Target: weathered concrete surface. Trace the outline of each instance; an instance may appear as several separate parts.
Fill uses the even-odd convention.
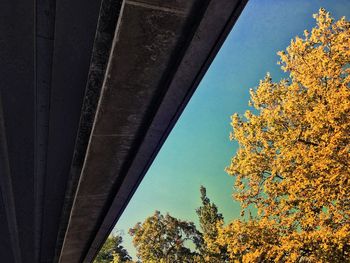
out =
[[[59,229],[58,238],[56,245],[55,262],[58,260],[66,231],[72,205],[74,200],[75,194],[83,165],[88,144],[93,124],[98,103],[109,56],[122,2],[121,0],[103,0],[101,5],[97,28],[95,36],[94,45],[90,65],[82,109],[81,112],[79,128],[75,143],[74,151],[69,173],[69,178],[65,195],[64,206],[63,206]]]
[[[124,209],[181,113],[245,4],[245,0],[101,0],[94,1],[76,0],[37,0],[31,1],[13,0],[4,2],[0,11],[0,191],[0,252],[1,262],[91,262]]]
[[[145,1],[126,1],[122,10],[106,74],[98,109],[69,223],[60,260],[62,262],[91,262],[144,175],[212,60],[245,4],[238,1],[191,1],[175,2]]]
[[[186,38],[184,32],[188,25],[186,21],[194,1],[187,1],[183,8],[170,9],[169,7],[163,10],[161,6],[152,6],[126,1],[121,14],[114,44],[106,74],[92,138],[90,142],[80,182],[79,191],[75,199],[61,257],[61,262],[80,262],[95,235],[95,229],[103,217],[103,211],[111,201],[112,193],[117,184],[123,177],[123,170],[127,169],[132,156],[137,149],[137,140],[141,139],[140,133],[146,132],[143,128],[152,114],[153,100],[159,99],[164,90],[162,84],[170,67],[176,63],[170,63],[177,50],[178,53]]]
[[[47,151],[46,174],[44,192],[43,220],[41,246],[46,248],[41,250],[41,262],[52,262],[55,255],[57,242],[60,242],[57,237],[60,225],[67,184],[70,180],[70,169],[72,160],[83,101],[88,75],[99,14],[101,1],[72,0],[61,0],[56,2],[54,48],[52,61],[52,74],[48,134]]]

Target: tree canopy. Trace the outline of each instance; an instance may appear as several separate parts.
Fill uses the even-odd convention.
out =
[[[122,245],[123,238],[119,235],[110,235],[105,242],[103,246],[97,256],[94,262],[95,263],[109,263],[113,262],[114,263],[131,262],[131,258],[126,250]]]
[[[318,14],[314,15],[316,26],[309,32],[304,30],[304,36],[293,39],[285,51],[279,52],[281,69],[290,74],[288,78],[274,83],[269,73],[260,83],[257,88],[250,91],[251,101],[254,111],[247,111],[243,117],[236,114],[232,117],[233,132],[230,139],[238,141],[239,148],[226,171],[235,178],[235,198],[241,202],[243,211],[255,206],[258,215],[247,222],[234,221],[223,232],[221,243],[227,243],[233,259],[241,259],[246,262],[268,260],[282,262],[344,262],[350,258],[350,165],[350,24],[344,17],[336,22],[325,9],[320,9]]]
[[[204,240],[202,247],[202,252],[203,256],[202,261],[205,262],[209,262],[213,263],[218,262],[218,263],[227,262],[228,258],[227,255],[226,246],[219,245],[216,241],[218,237],[218,225],[222,224],[224,219],[222,214],[218,212],[217,206],[213,203],[210,200],[207,196],[206,189],[204,186],[200,186],[201,200],[202,204],[196,211],[198,216],[200,227],[202,231]]]
[[[145,219],[144,223],[139,223],[129,230],[130,235],[133,236],[133,243],[137,251],[137,255],[142,262],[148,262],[153,263],[160,262],[164,263],[173,262],[194,262],[199,257],[202,244],[202,235],[196,228],[193,222],[184,221],[173,217],[168,214],[162,215],[158,210],[153,215]],[[194,246],[193,251],[189,246]]]

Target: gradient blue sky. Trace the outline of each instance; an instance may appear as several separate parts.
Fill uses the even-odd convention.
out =
[[[276,63],[278,59],[276,52],[287,47],[291,39],[297,35],[301,36],[304,29],[310,29],[315,24],[312,14],[316,13],[320,7],[324,7],[337,19],[342,16],[350,17],[350,0],[250,0],[185,110],[158,155],[113,231],[123,231],[124,244],[132,256],[135,256],[130,237],[127,233],[129,228],[153,214],[156,209],[164,213],[168,212],[173,216],[199,223],[194,210],[200,205],[199,190],[200,185],[206,186],[208,195],[218,206],[227,221],[239,216],[240,211],[239,206],[232,198],[233,179],[224,172],[224,168],[228,165],[237,148],[236,142],[229,142],[230,124],[230,117],[234,112],[243,113],[248,107],[249,89],[255,87],[266,72],[270,72],[274,80],[278,80],[282,77],[282,73]]]

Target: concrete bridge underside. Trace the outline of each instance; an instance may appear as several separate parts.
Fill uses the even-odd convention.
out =
[[[0,9],[0,244],[0,261],[6,263],[57,262],[66,263],[91,262],[126,206],[222,44],[244,7],[246,0],[38,0],[32,1],[10,0],[3,2]]]

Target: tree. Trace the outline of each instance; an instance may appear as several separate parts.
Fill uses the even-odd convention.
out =
[[[198,216],[201,229],[202,229],[204,241],[202,251],[205,262],[212,262],[210,263],[219,262],[226,262],[228,259],[226,250],[226,246],[221,246],[216,242],[218,237],[218,230],[217,225],[222,223],[224,218],[222,214],[218,212],[217,206],[213,203],[210,200],[207,196],[205,187],[201,185],[200,189],[202,205],[196,210]]]
[[[133,243],[137,251],[138,256],[142,262],[152,263],[189,262],[194,262],[198,261],[199,255],[199,251],[203,242],[201,233],[195,227],[194,223],[177,219],[167,214],[164,216],[158,210],[153,215],[145,219],[144,223],[137,223],[134,228],[129,229],[130,236],[133,236]],[[193,252],[189,247],[188,248],[190,242],[195,248]]]
[[[117,263],[127,262],[131,262],[131,258],[126,250],[122,245],[122,237],[119,235],[110,235],[105,242],[103,246],[97,256],[94,262],[97,263],[112,263],[119,262]]]
[[[220,243],[228,245],[233,260],[239,258],[247,262],[253,258],[259,261],[298,262],[350,262],[350,256],[350,77],[350,24],[344,17],[336,22],[325,9],[320,9],[318,14],[314,15],[316,26],[309,32],[305,30],[302,38],[296,37],[285,51],[279,52],[281,69],[289,73],[289,77],[278,82],[273,82],[269,74],[260,82],[258,87],[250,91],[251,103],[255,110],[246,112],[244,117],[233,115],[232,120],[233,131],[230,138],[239,142],[239,148],[226,171],[234,177],[236,190],[234,197],[241,202],[244,212],[255,206],[258,215],[245,222],[237,220],[221,231]],[[262,231],[268,226],[269,232]]]
[[[226,226],[220,225],[218,228],[219,232],[217,242],[218,244],[225,245],[229,259],[229,262],[285,262],[283,258],[277,256],[274,249],[279,246],[279,228],[276,223],[265,218],[257,219],[251,217],[248,221],[234,220]],[[292,263],[296,261],[288,261]]]

